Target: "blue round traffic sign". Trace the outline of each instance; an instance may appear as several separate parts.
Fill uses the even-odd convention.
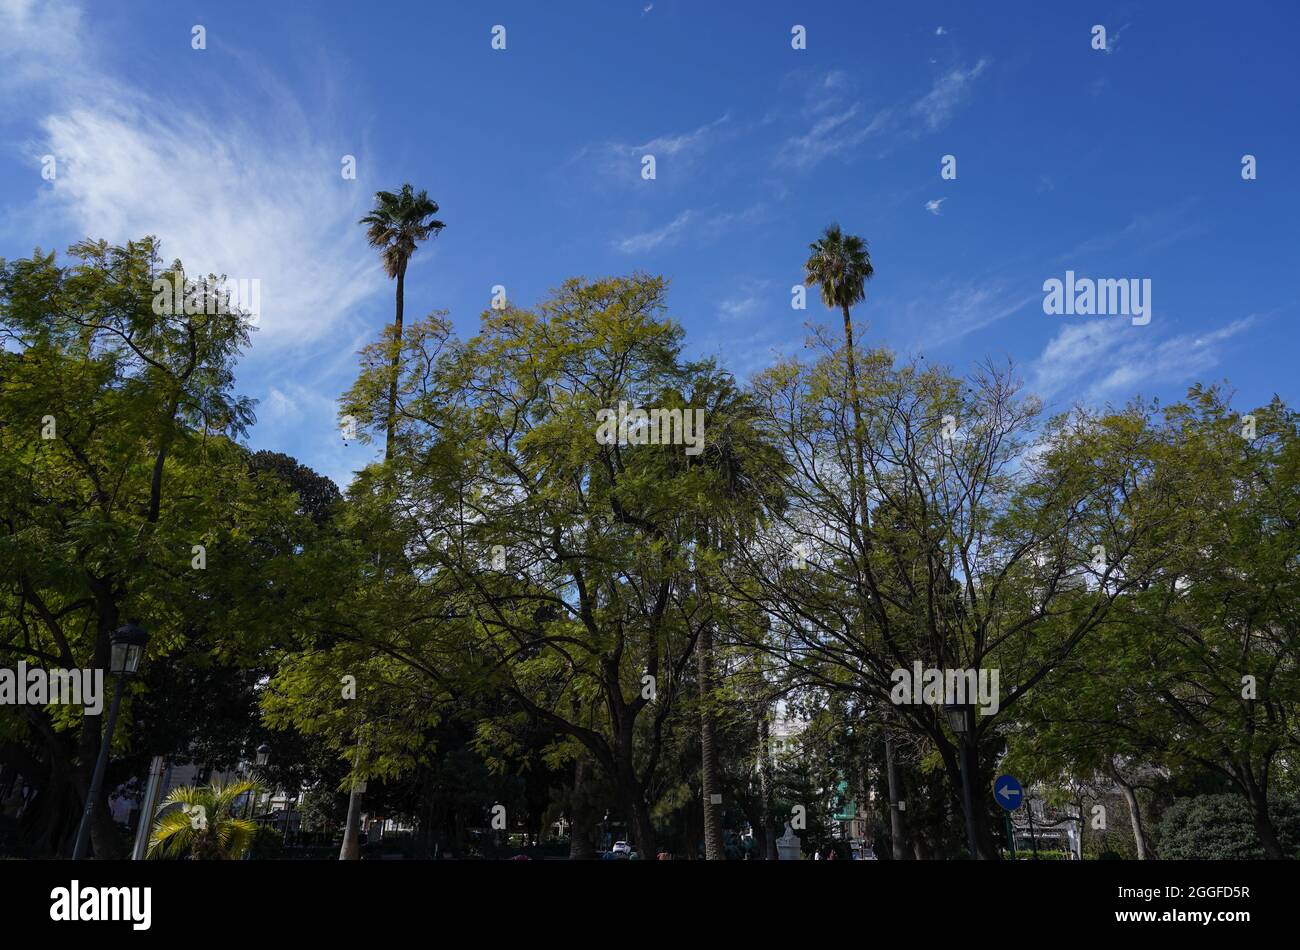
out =
[[[1015,777],[1008,775],[1003,775],[996,778],[994,785],[994,795],[996,803],[1008,811],[1013,811],[1020,806],[1023,798],[1023,790],[1021,784]]]

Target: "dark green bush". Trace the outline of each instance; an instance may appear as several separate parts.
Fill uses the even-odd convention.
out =
[[[1157,853],[1161,859],[1243,860],[1263,859],[1264,855],[1246,804],[1239,795],[1219,794],[1199,796],[1177,800],[1166,810],[1158,827]],[[1283,799],[1273,803],[1270,812],[1285,852],[1294,857],[1300,852],[1300,803],[1293,799]]]

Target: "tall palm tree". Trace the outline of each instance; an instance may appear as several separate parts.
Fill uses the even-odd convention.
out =
[[[386,274],[396,281],[394,326],[387,413],[385,460],[391,460],[396,422],[396,405],[402,347],[404,308],[404,278],[410,258],[420,243],[436,235],[446,226],[433,216],[440,210],[437,202],[429,198],[426,191],[415,192],[408,182],[398,192],[376,191],[374,209],[358,222],[365,226],[368,243],[380,251]],[[349,797],[348,813],[340,856],[340,860],[357,860],[360,856],[361,785],[354,781]]]
[[[860,549],[864,543],[867,514],[865,496],[865,469],[860,391],[858,384],[851,311],[851,307],[865,299],[865,282],[874,275],[866,241],[857,236],[845,234],[837,224],[830,224],[819,239],[809,246],[810,255],[804,266],[806,285],[819,287],[822,302],[830,309],[841,309],[843,316],[847,366],[854,426],[853,443],[854,455],[851,476],[855,498],[864,529],[858,539]]]
[[[404,278],[409,260],[420,243],[438,234],[446,225],[434,217],[439,211],[438,202],[431,200],[423,189],[416,194],[407,182],[398,193],[380,191],[375,194],[375,207],[359,223],[365,226],[368,243],[382,252],[382,260],[386,274],[396,281],[396,290],[393,350],[386,436],[386,459],[391,457],[396,414],[396,403],[404,312]]]
[[[847,367],[854,426],[851,481],[861,522],[860,529],[855,523],[859,549],[865,564],[869,525],[865,481],[864,435],[851,314],[851,308],[865,299],[865,282],[875,276],[866,241],[858,236],[844,233],[838,225],[833,223],[825,229],[823,235],[809,246],[809,257],[805,264],[805,285],[819,287],[822,302],[830,309],[840,309],[843,316]],[[901,859],[904,849],[903,839],[905,832],[897,801],[898,785],[892,739],[887,734],[885,742],[891,813],[891,834],[895,856]]]
[[[187,857],[200,860],[232,860],[240,858],[251,846],[257,827],[253,821],[236,816],[235,811],[244,795],[259,795],[263,789],[252,780],[241,780],[225,785],[215,782],[206,786],[183,786],[173,789],[164,801],[150,837],[148,857]]]
[[[806,286],[818,286],[823,303],[830,309],[841,309],[843,316],[848,370],[855,421],[859,439],[861,435],[861,415],[858,389],[852,324],[850,311],[853,306],[865,299],[865,282],[873,277],[874,271],[865,240],[855,235],[845,234],[837,224],[830,224],[819,239],[809,246],[810,255],[804,266]]]

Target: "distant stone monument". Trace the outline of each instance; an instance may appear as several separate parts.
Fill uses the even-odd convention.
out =
[[[801,840],[793,831],[789,822],[785,822],[784,834],[775,841],[779,860],[799,860],[801,856]]]

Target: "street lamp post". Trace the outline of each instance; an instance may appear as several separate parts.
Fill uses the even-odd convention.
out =
[[[289,785],[285,784],[284,791],[285,812],[284,819],[283,844],[288,847],[290,836],[292,805],[297,796],[290,797]]]
[[[263,769],[268,765],[271,752],[271,748],[267,743],[263,743],[256,748],[254,762],[249,768],[249,778],[255,785],[248,792],[249,800],[244,812],[244,816],[255,823],[258,803],[258,788],[256,784],[258,772],[253,769]],[[244,854],[243,859],[247,860],[251,858],[252,844]],[[254,836],[256,836],[256,828],[254,824]]]
[[[112,739],[126,680],[137,672],[149,635],[137,622],[131,621],[111,634],[110,672],[117,679],[107,721],[103,730],[102,741],[73,851],[73,861],[84,858],[88,846],[94,814],[102,788],[109,757]]]
[[[966,705],[944,705],[944,712],[950,728],[957,737],[960,772],[961,776],[967,840],[972,859],[978,858],[980,854],[974,816],[974,797],[971,772],[973,756],[969,747],[970,721],[970,707]]]
[[[264,743],[256,749],[255,765],[260,770],[268,765],[271,752],[271,748],[268,744]],[[250,802],[249,807],[246,811],[251,821],[256,819],[257,799],[257,791],[256,787],[250,790],[249,795]]]

